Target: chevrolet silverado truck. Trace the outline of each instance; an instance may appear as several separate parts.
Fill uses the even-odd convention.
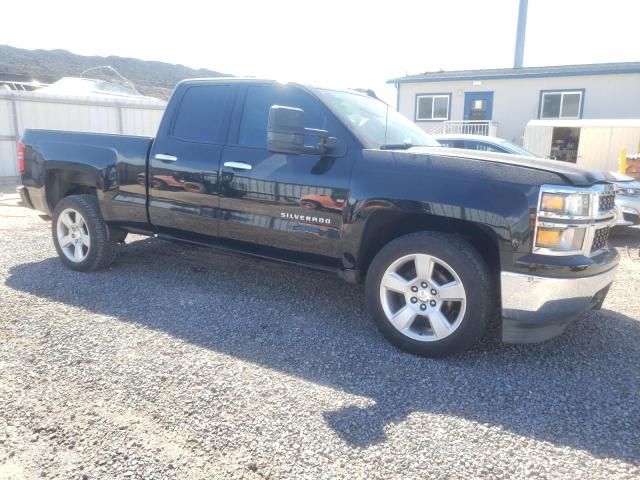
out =
[[[360,93],[263,80],[225,78],[182,81],[172,94],[155,138],[27,129],[19,146],[18,160],[22,181],[19,191],[23,204],[51,216],[53,243],[64,266],[84,272],[109,267],[129,232],[212,247],[220,251],[271,259],[334,273],[349,282],[364,284],[365,304],[381,333],[395,346],[418,355],[440,356],[466,349],[500,322],[502,339],[507,342],[537,342],[560,334],[571,320],[588,309],[600,307],[612,282],[619,254],[607,245],[608,232],[615,221],[614,188],[606,174],[540,159],[440,147],[429,135],[381,101]]]

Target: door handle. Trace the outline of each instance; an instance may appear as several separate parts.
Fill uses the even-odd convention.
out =
[[[155,154],[155,159],[158,160],[168,162],[173,162],[177,161],[177,157],[172,155],[166,154]]]
[[[241,162],[226,162],[225,161],[224,166],[229,168],[241,170],[251,170],[252,168],[253,167],[249,164]]]

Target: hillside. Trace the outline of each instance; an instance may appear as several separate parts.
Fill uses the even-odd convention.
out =
[[[104,57],[98,56],[85,56],[77,55],[65,50],[29,50],[16,48],[5,45],[0,45],[0,79],[5,79],[19,81],[29,81],[33,79],[48,83],[55,81],[64,76],[79,76],[82,71],[92,67],[110,65],[135,84],[137,89],[143,94],[166,99],[177,82],[186,78],[203,77],[217,77],[230,75],[206,69],[193,69],[183,65],[113,56]]]

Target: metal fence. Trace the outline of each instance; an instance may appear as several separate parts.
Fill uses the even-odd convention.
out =
[[[0,183],[11,181],[19,175],[16,162],[18,140],[27,128],[51,129],[100,133],[113,133],[148,136],[154,136],[166,105],[164,101],[152,99],[93,97],[68,97],[24,91],[0,91]]]

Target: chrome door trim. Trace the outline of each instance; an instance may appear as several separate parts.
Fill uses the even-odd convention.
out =
[[[229,168],[241,170],[250,170],[252,169],[252,165],[246,163],[240,162],[226,162],[225,161],[224,166]]]
[[[154,157],[156,160],[173,162],[177,161],[177,157],[172,155],[166,154],[157,153]]]

